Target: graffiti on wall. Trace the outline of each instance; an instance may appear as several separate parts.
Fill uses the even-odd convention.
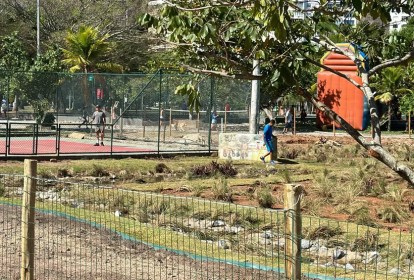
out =
[[[219,137],[219,156],[221,159],[242,160],[259,160],[260,155],[264,154],[266,150],[263,144],[263,135],[253,134],[227,133],[221,133]]]

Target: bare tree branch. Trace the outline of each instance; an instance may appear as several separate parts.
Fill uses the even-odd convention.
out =
[[[414,57],[414,48],[413,50],[405,55],[405,56],[398,58],[391,59],[384,62],[374,67],[370,70],[368,71],[368,75],[371,75],[382,70],[383,69],[389,67],[396,66],[407,63],[407,62],[411,61]]]
[[[306,60],[307,61],[312,64],[319,67],[323,68],[323,69],[339,76],[345,79],[350,82],[356,87],[360,89],[361,89],[361,85],[352,79],[347,75],[346,75],[343,73],[333,69],[316,61],[312,59],[307,56],[304,56]]]
[[[262,80],[266,77],[260,75],[260,76],[255,75],[246,73],[238,74],[231,74],[227,73],[229,72],[208,70],[196,68],[188,65],[182,65],[182,67],[183,67],[189,71],[194,73],[211,75],[225,77],[236,79],[251,80]]]
[[[227,2],[219,1],[219,4],[214,4],[201,7],[191,8],[185,8],[169,1],[168,0],[164,0],[162,1],[169,5],[175,7],[180,10],[185,11],[197,11],[209,9],[215,7],[222,7],[229,6],[240,7],[247,6],[251,5],[251,1],[241,1],[233,3],[234,2]]]

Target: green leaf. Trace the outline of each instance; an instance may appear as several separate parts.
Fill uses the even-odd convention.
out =
[[[280,76],[280,71],[277,69],[276,69],[273,74],[271,79],[271,83],[273,84],[277,84],[276,83],[278,80]]]
[[[354,8],[358,11],[361,11],[362,9],[362,1],[360,0],[352,0],[352,4]]]

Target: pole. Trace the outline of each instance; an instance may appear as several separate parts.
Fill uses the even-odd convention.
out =
[[[36,12],[36,16],[37,34],[37,56],[41,55],[40,54],[40,0],[37,0]]]
[[[120,110],[120,134],[121,138],[123,134],[123,112],[121,108]]]
[[[258,133],[257,119],[258,121],[258,112],[260,96],[260,81],[258,80],[253,80],[252,83],[251,105],[250,108],[249,129],[249,133],[254,134]],[[253,75],[258,76],[260,75],[260,65],[258,60],[254,60],[253,63]]]
[[[294,107],[293,112],[293,134],[296,135],[296,110]]]
[[[20,275],[22,280],[34,280],[34,260],[35,238],[35,201],[36,186],[37,166],[37,161],[33,160],[25,159],[24,164],[24,187],[23,196],[22,213],[21,236],[21,271]]]
[[[170,126],[169,124],[169,135],[171,138],[172,132],[171,126],[172,122],[172,110],[170,106],[169,122]]]
[[[227,112],[226,109],[224,115],[225,113],[224,117],[225,115],[224,120],[224,132],[226,132],[227,118]]]
[[[197,131],[199,134],[200,130],[200,112],[198,112],[197,115]]]
[[[408,125],[409,135],[409,139],[411,139],[411,112],[409,112],[408,115]]]
[[[301,280],[301,240],[302,224],[300,208],[300,202],[301,196],[303,192],[303,188],[301,185],[285,184],[284,197],[285,223],[286,244],[285,242],[285,256],[286,254],[285,263],[286,275],[288,279],[295,280]]]

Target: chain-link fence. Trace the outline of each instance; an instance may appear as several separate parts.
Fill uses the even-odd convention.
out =
[[[193,76],[173,71],[161,70],[153,74],[114,74],[92,73],[87,74],[10,72],[0,72],[0,91],[2,98],[8,109],[6,114],[0,116],[0,132],[5,135],[9,142],[0,142],[1,150],[10,155],[27,154],[64,154],[73,152],[65,143],[69,141],[88,144],[96,138],[94,128],[90,123],[96,105],[100,105],[105,113],[107,126],[105,134],[105,142],[110,145],[133,146],[144,151],[150,150],[156,152],[209,151],[218,147],[218,133],[233,131],[248,131],[251,83],[247,81],[209,77],[202,77],[198,80]],[[175,94],[177,86],[190,83],[197,84],[197,89],[200,93],[200,112],[190,111],[188,104],[188,97]],[[83,152],[84,148],[74,152]]]
[[[0,242],[0,274],[3,279],[16,279],[22,272],[21,252],[22,242],[32,242],[34,249],[32,256],[35,279],[285,279],[287,266],[295,257],[292,247],[287,246],[291,239],[298,247],[297,255],[300,259],[301,273],[296,279],[411,279],[413,275],[413,234],[411,230],[395,230],[365,226],[345,221],[336,221],[304,216],[300,219],[289,220],[289,211],[250,207],[192,197],[179,197],[125,190],[101,184],[92,185],[17,175],[1,174],[0,179]],[[22,222],[22,209],[29,209],[21,200],[28,188],[23,189],[24,180],[34,180],[37,185],[34,195],[35,201],[34,207],[35,217],[32,223],[34,230],[34,238],[29,240],[19,229],[27,230],[27,223]],[[293,226],[301,231],[298,235],[287,232]],[[300,205],[300,200],[293,203]]]

